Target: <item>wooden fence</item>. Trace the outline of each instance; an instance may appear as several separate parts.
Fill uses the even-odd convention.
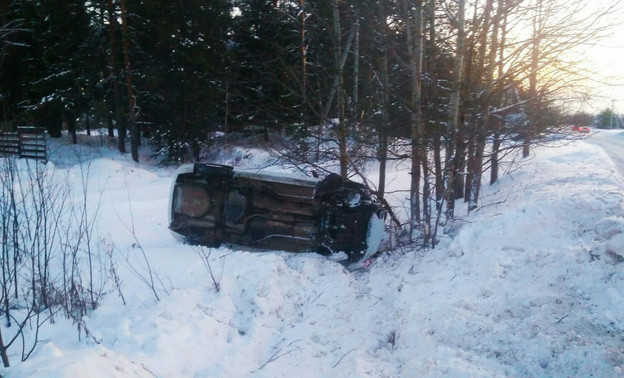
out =
[[[16,132],[6,132],[0,133],[0,155],[8,154],[11,155],[17,155],[22,158],[29,158],[41,160],[47,163],[47,154],[45,134],[44,129],[30,126],[19,126]]]

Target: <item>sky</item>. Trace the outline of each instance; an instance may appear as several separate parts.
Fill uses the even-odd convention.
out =
[[[560,93],[562,103],[569,112],[581,111],[596,114],[615,105],[616,112],[620,106],[620,113],[624,113],[624,16],[624,0],[549,0],[543,2],[546,28],[557,38],[562,38],[562,43],[568,48],[556,50],[562,62],[566,62],[565,71],[577,74],[571,77],[573,86],[564,85],[565,91]],[[525,4],[528,10],[519,21],[514,20],[512,32],[513,38],[520,40],[531,40],[536,15],[533,7],[538,0],[528,0]],[[542,45],[545,54],[550,53],[548,42]],[[565,83],[565,77],[559,77],[556,81]],[[530,60],[530,55],[524,58]]]
[[[600,111],[613,105],[617,113],[624,114],[624,21],[624,4],[619,4],[616,10],[613,11],[605,21],[613,24],[610,28],[610,35],[599,41],[593,46],[584,46],[580,49],[584,49],[587,57],[586,67],[596,72],[599,81],[594,84],[593,96],[588,107],[588,111]],[[595,1],[596,7],[606,2],[604,1]]]
[[[624,27],[620,26],[615,32],[613,36],[606,40],[604,44],[594,47],[596,53],[594,56],[594,62],[602,74],[614,81],[612,86],[601,86],[600,94],[604,93],[604,101],[615,100],[615,108],[620,113],[624,113]]]

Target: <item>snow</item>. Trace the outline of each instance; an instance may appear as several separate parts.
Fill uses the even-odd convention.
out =
[[[59,315],[40,330],[40,343],[29,359],[20,363],[21,347],[14,345],[8,350],[12,368],[0,369],[1,376],[74,377],[217,377],[471,376],[622,376],[624,367],[624,180],[603,150],[583,140],[564,145],[535,148],[531,157],[491,186],[484,186],[479,208],[466,216],[464,203],[457,202],[458,220],[446,226],[447,231],[434,251],[404,248],[380,256],[367,270],[351,272],[327,258],[313,253],[251,252],[229,248],[205,249],[180,244],[167,230],[167,201],[175,170],[148,163],[137,164],[106,146],[55,146],[47,168],[78,186],[86,164],[89,168],[88,194],[94,208],[101,201],[98,235],[113,242],[125,305],[110,282],[100,305],[83,320],[93,337],[80,336],[72,322]],[[235,163],[247,169],[264,164],[265,153],[225,157],[216,163]],[[409,174],[394,167],[389,182],[392,188],[409,188]],[[145,250],[160,301],[142,280],[148,270],[140,250]],[[397,196],[388,199],[394,204],[408,207],[406,199]],[[205,256],[219,286],[218,292],[203,260]],[[5,341],[13,330],[4,326],[2,332]]]

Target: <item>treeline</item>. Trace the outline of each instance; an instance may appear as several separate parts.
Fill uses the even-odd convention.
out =
[[[411,161],[411,230],[430,230],[432,214],[446,202],[446,215],[453,217],[453,199],[464,197],[473,209],[477,204],[482,173],[489,166],[493,183],[497,180],[500,154],[512,147],[521,147],[526,157],[530,145],[561,119],[562,100],[573,95],[581,78],[570,50],[591,43],[605,31],[598,22],[612,10],[606,2],[543,0],[408,0],[379,1],[357,0],[167,0],[157,1],[97,0],[74,2],[66,0],[17,0],[0,4],[2,50],[0,57],[0,106],[2,130],[29,123],[46,127],[51,136],[59,136],[63,123],[74,137],[77,128],[107,127],[110,136],[117,135],[120,151],[126,152],[126,135],[135,161],[140,140],[147,140],[164,150],[171,160],[190,155],[198,159],[200,150],[219,133],[259,129],[266,136],[277,133],[291,137],[298,156],[314,161],[330,139],[334,143],[336,160],[344,177],[357,173],[356,155],[363,151],[353,143],[364,144],[380,163],[380,179],[372,185],[382,197],[385,189],[385,167],[396,136],[408,141]]]

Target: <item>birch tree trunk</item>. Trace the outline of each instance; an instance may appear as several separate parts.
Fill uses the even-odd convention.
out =
[[[485,74],[483,79],[484,85],[481,101],[481,114],[482,118],[480,126],[477,131],[476,139],[475,154],[473,170],[474,174],[471,193],[469,198],[468,211],[474,210],[478,205],[483,168],[484,152],[487,134],[492,128],[491,124],[490,109],[494,75],[495,63],[498,50],[498,32],[500,16],[502,9],[499,7],[491,22],[492,32],[489,49],[487,56],[487,62],[484,55],[484,66]],[[484,45],[487,43],[490,26],[490,14],[493,10],[494,0],[487,0],[485,11],[484,32],[482,39]]]
[[[307,54],[306,31],[306,23],[307,15],[305,9],[305,0],[299,0],[300,14],[301,29],[300,30],[300,49],[301,71],[301,96],[302,110],[301,112],[304,124],[304,130],[307,134],[307,129],[305,126],[305,117],[303,117],[304,112],[303,110],[307,105],[308,101],[307,94],[307,89],[308,85],[307,80]]]
[[[386,10],[383,2],[378,2],[378,14],[382,44],[382,53],[380,61],[381,82],[382,86],[381,91],[382,100],[381,111],[381,123],[379,126],[379,150],[378,154],[379,158],[379,181],[377,194],[382,200],[385,193],[388,140],[389,110],[389,90],[388,57],[388,50],[387,46],[388,40],[388,29],[386,19]]]
[[[486,1],[486,5],[483,13],[479,13],[480,2],[474,2],[472,26],[471,33],[467,32],[470,38],[467,37],[464,76],[464,80],[465,84],[461,96],[466,99],[470,98],[470,93],[481,93],[483,89],[482,84],[485,56],[487,41],[487,28],[489,24],[489,13],[487,9],[490,1]],[[468,124],[460,128],[460,134],[464,136],[465,142],[465,157],[463,157],[459,151],[463,151],[458,146],[457,159],[463,165],[459,171],[464,172],[465,170],[465,175],[458,175],[456,178],[456,190],[462,190],[464,202],[469,203],[474,181],[474,174],[476,145],[480,119],[479,110],[473,100],[469,106],[464,105],[465,110],[460,113],[460,117],[467,111],[471,113]]]
[[[411,174],[410,197],[410,231],[409,229],[410,240],[413,240],[420,223],[420,185],[421,165],[420,146],[423,133],[422,120],[422,108],[421,104],[422,100],[422,87],[421,83],[423,56],[423,38],[422,34],[423,24],[422,18],[423,14],[423,7],[422,0],[404,0],[403,4],[405,15],[407,44],[409,61],[411,85],[410,114],[411,146]]]
[[[353,85],[352,100],[351,115],[350,117],[353,122],[359,123],[360,119],[359,112],[359,69],[360,59],[359,55],[360,45],[360,27],[359,12],[356,8],[355,13],[354,30],[355,36],[354,34],[353,69]]]
[[[336,90],[336,107],[338,114],[338,134],[339,150],[340,172],[342,179],[346,180],[348,177],[347,163],[348,164],[346,133],[346,120],[344,94],[344,83],[343,68],[341,56],[341,30],[340,17],[338,5],[338,0],[331,0],[334,33],[333,37],[334,41],[334,60],[337,89]]]
[[[439,106],[438,97],[438,81],[436,69],[436,42],[437,38],[436,33],[436,16],[435,11],[436,0],[428,0],[429,43],[431,44],[431,52],[428,58],[430,67],[428,71],[432,82],[430,95],[432,99],[433,117],[437,117],[437,110]],[[433,133],[433,141],[432,145],[433,151],[433,166],[435,178],[435,192],[436,210],[440,210],[444,197],[444,181],[443,176],[444,174],[442,162],[442,149],[441,136],[436,127]]]

